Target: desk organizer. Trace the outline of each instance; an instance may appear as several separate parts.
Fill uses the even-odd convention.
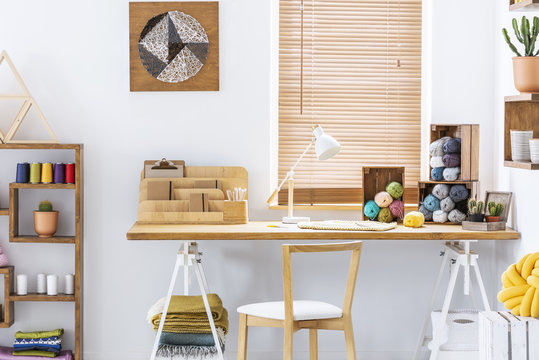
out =
[[[141,178],[139,197],[139,205],[137,223],[142,224],[244,224],[248,222],[248,208],[247,193],[244,201],[229,201],[224,199],[227,191],[238,187],[248,189],[248,173],[243,167],[206,167],[184,166],[184,177],[166,178],[146,178],[143,170]]]

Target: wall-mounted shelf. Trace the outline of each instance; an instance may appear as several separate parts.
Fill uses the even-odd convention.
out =
[[[0,216],[9,216],[9,211],[8,207],[6,210],[6,208],[2,208],[1,210],[0,208]]]
[[[539,6],[539,0],[521,0],[520,2],[516,2],[516,0],[510,0],[509,6],[509,10],[511,11],[526,10],[536,10]]]
[[[507,167],[517,168],[521,169],[530,170],[539,170],[539,164],[535,164],[530,162],[526,162],[508,161],[504,161],[504,166]]]
[[[26,295],[18,295],[12,292],[9,296],[9,300],[13,302],[75,302],[75,296],[73,295],[60,294],[55,296],[46,295],[46,294],[29,293]]]
[[[539,94],[519,94],[521,95],[505,96],[504,144],[504,166],[528,170],[539,170],[539,164],[533,164],[530,162],[522,162],[512,161],[511,146],[511,141],[510,130],[533,130],[534,137],[539,137]]]
[[[48,243],[69,244],[74,244],[77,239],[73,236],[65,236],[46,238],[41,238],[37,236],[30,235],[28,236],[17,236],[10,239],[10,242],[25,243]]]
[[[14,266],[7,266],[5,267],[0,267],[0,275],[3,275],[4,279],[4,296],[3,315],[0,324],[0,328],[9,328],[14,322],[14,303],[9,301],[9,296],[14,290]]]
[[[10,187],[20,189],[76,189],[75,184],[41,184],[21,183],[10,183]]]

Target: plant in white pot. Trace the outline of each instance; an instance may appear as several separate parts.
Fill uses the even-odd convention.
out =
[[[58,221],[58,211],[54,211],[51,201],[41,201],[38,210],[33,212],[34,214],[34,225],[35,231],[39,237],[46,237],[44,238],[52,237],[56,233]]]
[[[533,17],[533,25],[530,29],[530,21],[523,15],[521,22],[520,30],[517,20],[513,18],[512,25],[517,40],[524,45],[524,51],[522,55],[511,41],[507,28],[502,30],[505,40],[511,49],[516,55],[513,59],[513,70],[515,87],[522,93],[539,93],[539,56],[539,50],[535,50],[536,41],[539,34],[539,17]]]

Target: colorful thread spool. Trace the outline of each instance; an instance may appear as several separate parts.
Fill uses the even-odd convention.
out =
[[[16,180],[17,183],[27,183],[29,182],[30,164],[28,163],[18,163],[17,165]]]
[[[53,167],[52,163],[44,163],[42,164],[41,177],[41,182],[44,184],[49,184],[53,182]]]
[[[35,184],[36,184],[40,183],[41,179],[41,163],[32,163],[30,166],[30,183]]]
[[[75,164],[73,163],[67,163],[65,169],[65,182],[69,184],[74,184],[75,182]]]
[[[65,181],[65,175],[66,165],[62,163],[56,163],[54,167],[54,183],[64,183]]]

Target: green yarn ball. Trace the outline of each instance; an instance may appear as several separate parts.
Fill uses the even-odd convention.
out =
[[[394,219],[389,208],[382,208],[379,213],[378,216],[378,221],[381,222],[385,223],[389,223],[393,222]]]
[[[399,183],[395,181],[387,185],[386,190],[394,199],[398,199],[402,197],[403,193],[403,186]]]

